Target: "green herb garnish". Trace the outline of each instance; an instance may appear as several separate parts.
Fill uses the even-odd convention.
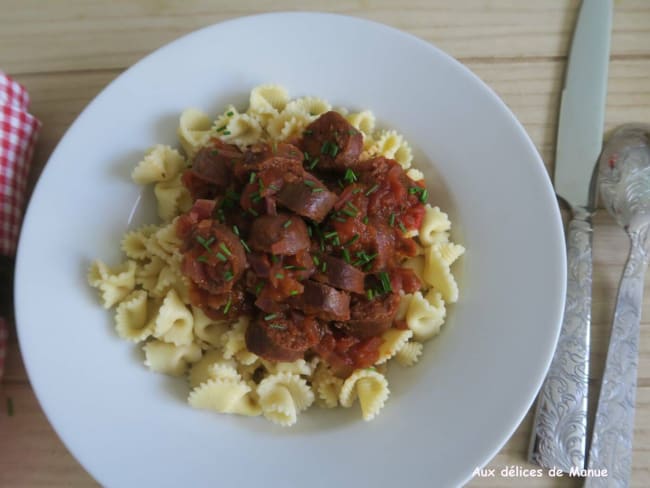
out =
[[[374,184],[368,191],[366,191],[365,195],[368,196],[369,196],[376,191],[379,187],[379,185],[378,184]]]
[[[231,307],[232,303],[232,298],[230,295],[229,298],[225,306],[223,311],[224,315],[228,313]]]

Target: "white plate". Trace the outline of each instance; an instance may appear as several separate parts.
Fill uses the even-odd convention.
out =
[[[391,28],[358,19],[324,14],[286,13],[243,18],[209,27],[184,37],[148,56],[111,83],[83,112],[64,137],[45,168],[26,215],[17,259],[16,308],[20,343],[33,387],[51,423],[73,454],[100,483],[107,486],[369,486],[453,486],[467,481],[475,467],[487,463],[512,433],[528,409],[547,369],[559,329],[565,289],[565,256],[562,227],[552,187],[536,149],[513,115],[491,90],[463,66],[429,44]],[[174,144],[178,115],[190,105],[215,114],[229,102],[245,106],[249,89],[266,81],[285,85],[293,96],[318,95],[341,107],[373,109],[381,122],[402,132],[416,149],[417,163],[433,179],[431,200],[449,210],[457,230],[455,237],[469,249],[460,266],[461,296],[440,336],[426,345],[422,361],[412,369],[393,368],[389,374],[392,396],[376,421],[361,422],[357,408],[329,411],[312,408],[291,430],[277,427],[261,418],[227,416],[191,409],[185,402],[187,388],[183,381],[150,373],[142,364],[142,352],[115,336],[111,314],[104,311],[84,278],[90,261],[97,257],[116,264],[119,259],[119,240],[127,226],[154,217],[139,202],[139,189],[128,176],[145,149],[157,142]]]

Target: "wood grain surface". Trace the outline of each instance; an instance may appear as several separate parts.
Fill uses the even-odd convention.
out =
[[[327,11],[366,18],[393,26],[430,41],[464,63],[496,91],[524,125],[551,171],[553,165],[559,96],[572,32],[579,4],[579,0],[369,0],[329,2],[322,0],[241,0],[237,2],[206,0],[72,1],[0,0],[0,68],[26,86],[32,97],[31,111],[44,122],[33,165],[32,184],[36,181],[54,147],[80,111],[115,77],[146,54],[190,31],[219,21],[262,12],[294,10]],[[0,487],[96,487],[96,483],[68,452],[47,421],[32,390],[20,354],[14,328],[11,332],[5,375],[0,386]],[[608,130],[619,124],[632,121],[650,122],[650,0],[621,0],[615,2],[606,125]],[[602,210],[595,217],[591,391],[593,412],[603,369],[617,287],[628,250],[627,237]],[[632,480],[631,487],[650,487],[650,291],[646,291],[642,316]],[[468,487],[581,487],[581,478],[558,477],[510,478],[498,475],[503,467],[535,468],[525,461],[531,422],[530,412],[504,447],[486,466],[496,470],[496,477],[472,479]],[[1,283],[0,293],[7,294],[11,284]]]

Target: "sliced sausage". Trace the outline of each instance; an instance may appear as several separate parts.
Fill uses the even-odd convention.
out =
[[[318,258],[320,266],[316,269],[320,271],[314,276],[314,280],[328,284],[336,288],[343,290],[361,294],[365,293],[365,273],[354,266],[347,263],[343,260],[332,256],[325,255]]]
[[[231,146],[221,143],[217,145],[204,147],[197,152],[192,163],[192,169],[198,177],[208,182],[219,189],[225,189],[230,183],[232,179],[232,170],[236,160],[240,160],[243,156],[236,146]]]
[[[267,315],[261,315],[248,326],[246,333],[246,343],[248,350],[267,360],[289,362],[303,358],[306,351],[318,343],[320,339],[320,334],[317,322],[311,317],[294,317],[290,319],[277,313]]]
[[[247,263],[245,252],[238,237],[226,226],[209,219],[205,219],[197,223],[187,243],[190,247],[183,257],[182,266],[182,273],[195,285],[213,294],[222,294],[231,290],[244,271]]]
[[[252,224],[248,243],[252,250],[270,253],[274,255],[292,255],[308,249],[310,245],[310,241],[306,225],[300,217],[286,214],[279,214],[275,216],[267,215],[257,218]]]
[[[355,165],[362,149],[363,143],[362,134],[351,125],[343,116],[336,112],[331,111],[324,114],[307,126],[303,134],[301,146],[309,157],[309,165],[323,169],[343,170],[348,167]]]
[[[235,168],[234,172],[237,179],[241,181],[248,181],[251,172],[259,173],[268,170],[278,171],[282,173],[289,172],[297,174],[301,174],[303,170],[302,164],[303,160],[303,153],[299,148],[293,145],[285,143],[279,143],[274,145],[264,144],[253,145],[245,154],[243,160]]]
[[[321,222],[326,216],[332,208],[337,199],[337,195],[329,191],[320,181],[313,177],[306,177],[300,181],[288,182],[284,183],[277,195],[277,199],[280,204],[292,211],[302,216],[310,219],[316,222]]]
[[[310,315],[314,315],[319,318],[327,321],[331,320],[344,321],[350,319],[350,296],[346,293],[324,284],[309,280],[303,282],[304,289],[302,294],[291,298],[289,301],[290,305]]]
[[[335,324],[341,329],[353,336],[360,338],[367,338],[380,335],[390,327],[395,317],[400,300],[400,296],[396,293],[391,293],[374,298],[370,301],[365,298],[358,297],[353,301],[351,309],[351,316],[349,321]]]

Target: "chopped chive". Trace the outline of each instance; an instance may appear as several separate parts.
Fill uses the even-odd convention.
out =
[[[402,222],[399,222],[398,227],[399,225],[399,227],[402,232],[403,233],[407,233],[407,229]]]
[[[374,291],[372,289],[368,289],[367,291],[366,289],[366,293],[368,300],[372,300],[374,296]]]
[[[353,196],[355,194],[357,194],[359,193],[363,190],[360,188],[355,188],[352,192]]]
[[[320,153],[324,155],[330,153],[330,141],[326,141],[322,144],[321,148]]]
[[[206,240],[206,239],[199,235],[196,236],[196,241],[203,247],[207,250],[210,251],[210,246],[214,241],[215,240],[214,236],[213,236]]]
[[[275,278],[280,280],[283,279],[284,279],[284,274],[280,273],[276,273],[275,276]]]
[[[272,146],[273,155],[274,154],[278,153],[277,152],[278,147],[277,146],[277,141],[273,141]]]
[[[344,246],[349,246],[355,242],[361,237],[357,234],[358,235],[353,236],[350,240],[345,243]]]
[[[12,417],[14,414],[14,409],[13,398],[11,397],[7,397],[7,413],[9,417]]]
[[[272,262],[275,264],[279,263],[279,259],[276,255],[272,255],[271,258]]]
[[[225,124],[224,126],[217,128],[217,132],[221,132],[225,131],[226,127]]]
[[[266,321],[274,319],[279,314],[275,313],[273,313],[264,316],[264,320],[266,320]]]
[[[304,179],[303,181],[305,185],[311,188],[317,187],[318,186],[316,182],[312,181],[313,180]]]
[[[374,184],[368,191],[366,191],[365,195],[368,196],[375,192],[379,187],[379,185],[378,184]]]
[[[204,255],[200,256],[197,259],[198,262],[207,263],[208,261],[208,257]]]
[[[219,246],[222,250],[227,256],[232,256],[232,254],[228,247],[223,243],[220,243]]]
[[[423,203],[425,203],[428,198],[428,190],[426,189],[424,189],[421,194],[420,197],[420,201]]]
[[[368,216],[365,216],[362,220],[363,223],[367,225],[369,221],[369,220]]]
[[[269,324],[269,327],[280,330],[285,330],[286,328],[286,326],[282,324],[276,323],[271,323],[273,324]]]
[[[342,251],[345,262],[349,264],[351,261],[349,250],[344,248]]]
[[[327,268],[327,262],[323,261],[322,264],[321,268],[322,272],[326,272]]]
[[[285,221],[283,225],[283,228],[288,228],[292,223],[292,221],[293,220],[289,219]]]
[[[290,296],[294,296],[299,294],[298,290],[291,290],[290,292]]]
[[[225,273],[224,271],[224,277],[225,281],[230,281],[234,278],[234,274],[230,271],[226,271]]]
[[[346,201],[346,206],[351,208],[353,210],[358,212],[359,210],[354,204],[349,201],[347,203]]]
[[[352,128],[348,130],[348,134],[352,136],[353,136],[357,134],[357,130],[353,128]]]
[[[214,156],[215,156],[219,154],[219,151],[216,149],[214,149],[210,151],[210,154]]]
[[[324,191],[324,189],[322,188],[313,188],[311,191],[311,193],[319,193]]]
[[[250,209],[249,210],[249,211],[252,215],[256,217],[259,216],[259,213],[252,208]]]
[[[231,135],[231,132],[229,131],[223,131],[223,133],[222,134],[226,136],[229,135]]]
[[[350,217],[356,217],[357,213],[356,212],[346,208],[345,207],[342,211],[344,214],[349,216]]]
[[[232,111],[230,111],[225,114],[230,117],[234,115],[234,112]]]
[[[255,182],[257,174],[254,172],[253,171],[250,175],[249,179],[249,183],[252,184]]]
[[[343,179],[349,183],[353,183],[357,181],[357,176],[353,170],[349,168],[346,171]]]
[[[330,151],[329,153],[331,157],[336,157],[339,151],[339,148],[337,144],[336,143],[332,143],[330,147]]]
[[[251,196],[251,201],[255,203],[259,202],[262,198],[259,191],[258,192],[254,192]]]
[[[216,252],[216,257],[220,260],[224,262],[228,261],[227,260],[227,257],[221,253],[219,251],[217,254]]]
[[[324,238],[326,239],[330,239],[338,236],[338,232],[334,231],[326,234],[324,234]]]
[[[312,160],[308,167],[308,169],[313,170],[319,162],[319,158],[317,157]]]
[[[312,258],[315,265],[318,266],[320,263],[320,261],[318,257],[314,255]]]
[[[304,132],[303,130],[303,135],[312,135],[313,133],[313,131],[311,130],[305,130]]]
[[[240,239],[240,242],[244,248],[246,252],[251,253],[251,250],[247,244],[243,239]]]
[[[347,219],[339,216],[335,216],[337,217],[332,218],[336,221],[344,223],[347,222]]]
[[[279,189],[276,185],[272,184],[268,186],[269,189],[273,191],[279,191]]]
[[[230,295],[229,298],[224,308],[223,313],[226,314],[228,313],[231,307],[232,303],[232,298]]]
[[[389,275],[385,272],[381,272],[380,271],[379,276],[383,290],[386,293],[391,292],[392,288]]]
[[[410,189],[409,187],[408,193],[412,195],[420,192],[421,190],[420,188],[416,187],[411,187]]]
[[[389,218],[389,224],[392,228],[394,226],[395,222],[395,214],[393,213],[392,212]]]
[[[236,236],[240,236],[240,233],[237,225],[233,225],[233,231]]]
[[[309,153],[305,151],[306,152],[303,152],[304,161],[309,163],[310,157]]]
[[[311,226],[307,226],[307,230],[309,238],[310,237],[312,237],[313,233],[312,227]]]
[[[255,288],[255,295],[259,295],[259,294],[264,286],[264,284],[265,283],[261,282],[257,284]]]

